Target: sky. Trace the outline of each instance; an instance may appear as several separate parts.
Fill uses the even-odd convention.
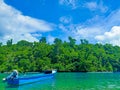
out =
[[[68,37],[70,36],[75,39],[77,43],[80,43],[80,39],[86,39],[91,43],[100,43],[104,44],[107,43],[120,46],[120,0],[0,0],[0,40],[4,45],[8,39],[13,39],[13,43],[16,43],[21,40],[26,40],[31,42],[38,41],[42,37],[46,37],[46,38],[49,43],[53,43],[55,38],[59,38],[64,41],[68,41]]]

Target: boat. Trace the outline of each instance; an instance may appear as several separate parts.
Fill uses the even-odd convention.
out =
[[[55,74],[57,71],[55,70],[46,71],[42,74],[37,74],[29,76],[18,77],[18,71],[16,70],[14,70],[8,77],[4,78],[3,79],[4,82],[7,82],[8,85],[21,85],[31,83],[36,82],[47,79],[54,78]]]

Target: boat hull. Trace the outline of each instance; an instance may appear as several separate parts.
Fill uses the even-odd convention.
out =
[[[37,82],[41,80],[49,79],[54,77],[54,74],[42,74],[44,75],[39,75],[28,77],[20,78],[12,79],[8,79],[7,82],[9,85],[21,85],[30,83]]]

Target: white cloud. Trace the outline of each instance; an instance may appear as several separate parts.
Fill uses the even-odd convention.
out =
[[[38,41],[38,39],[31,34],[29,33],[42,32],[47,32],[52,30],[54,26],[54,25],[43,20],[36,19],[31,17],[22,15],[22,13],[14,8],[6,4],[5,4],[3,0],[0,0],[0,42],[1,42],[5,43],[7,40],[12,38],[14,42],[16,42],[23,39],[25,40],[32,41]]]
[[[85,27],[81,28],[77,27],[76,31],[74,32],[77,37],[87,38],[91,38],[89,39],[94,38],[94,36],[101,33],[100,30],[101,30],[100,26],[99,28],[95,27]]]
[[[104,13],[108,11],[108,7],[104,5],[103,1],[98,1],[100,2],[94,1],[86,1],[88,2],[77,0],[59,0],[59,4],[62,5],[64,5],[73,9],[82,8],[87,8],[92,11],[96,11]]]
[[[113,11],[106,17],[101,16],[97,15],[92,18],[81,24],[82,23],[77,24],[73,24],[72,22],[67,25],[66,25],[63,23],[59,24],[59,28],[63,30],[63,32],[65,32],[66,37],[71,36],[79,41],[79,39],[84,38],[90,41],[91,43],[91,41],[103,43],[110,43],[114,45],[119,45],[120,47],[120,42],[119,44],[120,40],[120,9]],[[65,38],[64,36],[63,38]]]
[[[95,2],[88,2],[90,3],[86,3],[85,6],[91,10],[96,10],[97,7],[97,3]]]
[[[111,30],[109,32],[105,32],[103,35],[99,35],[95,37],[98,41],[99,39],[99,42],[105,43],[109,43],[115,45],[119,45],[120,47],[120,26],[113,26]]]
[[[94,2],[89,2],[85,3],[85,5],[84,6],[92,11],[94,11],[98,10],[104,13],[108,10],[108,7],[104,5],[103,4],[102,0],[100,3]]]
[[[113,27],[114,26],[116,26],[120,25],[120,9],[119,9],[117,10],[116,10],[112,12],[111,13],[105,20],[106,24],[105,24],[109,29]]]
[[[66,26],[67,25],[60,24],[59,27],[65,34],[64,35],[62,38],[63,40],[67,40],[68,36],[72,36],[75,40],[76,39],[77,42],[80,42],[80,39],[86,39],[90,41],[90,42],[93,41],[94,37],[97,35],[101,34],[102,30],[101,32],[102,28],[103,27],[97,26],[85,26],[81,24],[70,24]]]
[[[105,31],[101,33],[103,34],[99,34],[95,36],[95,38],[98,42],[103,43],[110,43],[111,44],[120,46],[120,42],[119,44],[120,40],[120,10],[119,9],[117,10],[112,12],[109,16],[104,19],[101,19],[105,22],[102,23],[102,27],[105,28],[102,30]]]
[[[76,9],[78,7],[77,3],[79,3],[77,1],[79,0],[59,0],[59,2],[61,5],[65,5],[71,7],[72,9]]]
[[[72,17],[70,16],[64,16],[60,17],[60,22],[66,24],[70,24],[72,21]]]
[[[37,33],[32,33],[31,35],[34,37],[39,37],[37,38],[42,37],[42,34],[38,33]]]

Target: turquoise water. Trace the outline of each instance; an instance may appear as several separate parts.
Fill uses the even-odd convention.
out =
[[[0,74],[0,90],[120,90],[120,73],[57,73],[55,77],[55,78],[42,81],[36,83],[28,84],[16,87],[12,87],[7,85],[7,84],[2,82],[2,78],[6,76],[6,74]]]

